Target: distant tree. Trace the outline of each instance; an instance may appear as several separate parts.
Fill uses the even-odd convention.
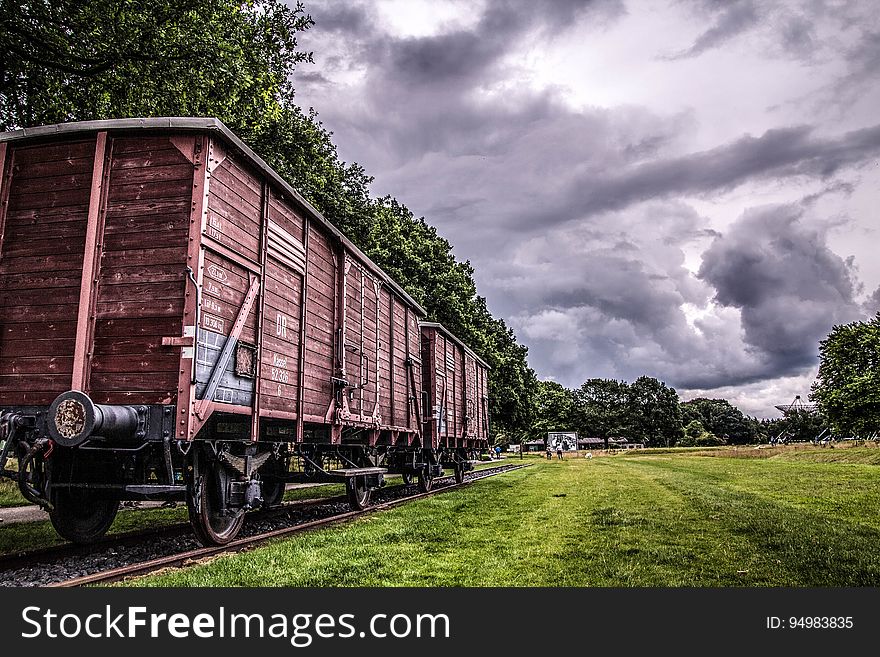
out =
[[[706,431],[699,419],[693,419],[685,426],[683,437],[679,440],[678,445],[684,447],[689,447],[697,445],[697,441]]]
[[[820,362],[817,380],[813,385],[810,396],[829,423],[834,433],[839,436],[856,436],[861,437],[876,436],[880,430],[880,311],[871,320],[835,326],[826,339],[820,342]]]
[[[630,429],[627,404],[629,387],[626,382],[608,379],[589,379],[573,392],[573,419],[576,431],[581,435],[603,438],[607,449],[609,438],[627,435]]]
[[[541,439],[546,438],[546,434],[553,431],[576,430],[574,423],[574,396],[572,391],[553,381],[538,381],[536,386],[535,403],[535,419],[533,423],[533,439]]]
[[[826,433],[828,426],[827,422],[821,413],[805,410],[792,410],[782,418],[772,420],[767,423],[769,437],[775,439],[796,442],[802,442],[811,441]]]
[[[754,442],[757,437],[757,430],[754,422],[742,414],[740,410],[724,399],[716,399],[699,398],[681,403],[682,422],[686,425],[693,420],[699,420],[705,430],[723,439],[729,444],[744,444]]]
[[[683,434],[682,417],[678,396],[674,388],[667,387],[666,384],[652,377],[641,376],[629,386],[628,403],[628,415],[633,436],[651,446],[674,446]]]

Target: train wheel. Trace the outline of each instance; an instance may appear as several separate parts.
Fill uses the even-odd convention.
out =
[[[239,510],[230,514],[220,513],[220,503],[224,488],[225,475],[220,464],[214,462],[203,463],[202,467],[198,469],[199,474],[193,477],[188,488],[188,508],[190,521],[199,542],[206,546],[227,544],[235,538],[244,523],[244,510]]]
[[[262,484],[263,508],[267,508],[276,506],[282,502],[286,488],[286,482],[275,479],[287,475],[288,467],[287,461],[270,458],[269,462],[259,471],[263,475]]]
[[[366,482],[366,477],[360,476],[346,478],[346,488],[349,504],[353,510],[364,510],[369,504],[371,491]]]
[[[79,489],[58,489],[53,496],[53,509],[49,514],[51,523],[61,537],[78,544],[89,544],[99,539],[108,531],[116,516],[119,505],[118,501],[97,498],[93,492]]]
[[[428,467],[424,467],[419,471],[418,478],[418,489],[422,492],[428,492],[431,490],[433,483],[433,476],[429,472]]]
[[[465,476],[464,464],[456,464],[454,468],[454,478],[456,483],[460,484],[464,482]]]
[[[283,499],[285,491],[285,482],[269,482],[263,481],[262,485],[263,499],[263,508],[268,508],[280,504]]]

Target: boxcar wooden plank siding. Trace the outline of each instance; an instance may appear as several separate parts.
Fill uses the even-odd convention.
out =
[[[48,403],[70,385],[79,297],[78,291],[81,274],[95,139],[22,148],[7,148],[3,173],[2,203],[0,258],[0,299],[2,331],[0,335],[0,398],[6,403]],[[41,359],[19,363],[23,348],[29,340],[40,340]],[[41,239],[38,232],[44,220],[59,231],[55,239]]]
[[[179,351],[161,344],[162,336],[181,333],[185,289],[182,271],[185,266],[188,207],[191,200],[192,163],[165,137],[120,138],[110,140],[109,179],[105,204],[102,208],[103,234],[98,237],[102,247],[95,298],[94,342],[86,391],[104,403],[161,403],[174,398],[176,390],[172,382],[179,369]],[[132,320],[150,332],[139,339],[118,344],[120,322]],[[144,208],[155,211],[143,213]]]
[[[297,430],[272,435],[322,436],[321,440],[376,440],[413,442],[421,436],[423,371],[418,321],[424,311],[245,147],[216,128],[115,127],[109,121],[103,170],[95,164],[97,129],[87,133],[48,134],[4,141],[4,167],[10,181],[3,217],[0,254],[0,404],[47,404],[71,386],[78,313],[81,339],[87,340],[84,391],[100,404],[186,404],[177,413],[195,431],[212,425],[206,418],[194,419],[193,410],[255,280],[260,291],[244,318],[236,348],[219,382],[245,394],[237,410],[221,404],[221,412],[247,413],[246,395],[265,418],[296,423]],[[83,280],[84,253],[95,250],[94,281]],[[90,300],[85,325],[79,307],[80,299]],[[374,432],[359,432],[364,426],[388,433],[380,440]],[[96,240],[86,245],[88,220]],[[347,380],[350,387],[339,390],[333,380]],[[223,402],[233,398],[229,391],[214,398]],[[178,427],[177,437],[196,435]],[[197,374],[189,390],[190,369]],[[345,425],[359,428],[343,435]]]

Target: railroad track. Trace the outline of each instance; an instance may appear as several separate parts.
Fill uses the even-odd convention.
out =
[[[381,489],[374,494],[381,500],[363,511],[349,511],[345,496],[287,503],[284,507],[252,515],[243,530],[244,536],[224,546],[212,547],[198,547],[188,525],[177,525],[110,537],[97,546],[61,546],[0,559],[0,586],[30,586],[71,587],[114,582],[168,568],[179,567],[221,554],[243,551],[270,540],[349,521],[361,516],[467,485],[480,479],[526,467],[530,464],[515,464],[482,469],[468,473],[463,484],[456,484],[452,476],[436,478],[431,492],[407,494],[415,485],[402,485]]]
[[[85,545],[80,545],[69,543],[9,554],[0,556],[0,573],[30,566],[36,562],[57,561],[67,558],[87,556],[106,548],[113,548],[134,545],[149,540],[159,540],[192,534],[192,527],[189,522],[180,522],[121,533],[107,535],[92,543]],[[253,511],[248,514],[248,521],[255,519],[270,518],[287,514],[293,511],[322,505],[346,502],[348,498],[344,495],[328,496],[328,497],[289,501],[268,509]]]

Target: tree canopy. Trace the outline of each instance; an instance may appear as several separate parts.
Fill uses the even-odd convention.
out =
[[[685,425],[697,419],[705,430],[731,444],[743,444],[755,442],[758,435],[756,423],[745,415],[737,408],[724,399],[698,398],[681,403],[682,421]]]
[[[842,437],[863,437],[876,436],[880,430],[880,311],[871,320],[835,326],[827,338],[820,343],[820,362],[817,380],[813,385],[810,397],[817,405],[822,415],[826,418],[835,434]]]

